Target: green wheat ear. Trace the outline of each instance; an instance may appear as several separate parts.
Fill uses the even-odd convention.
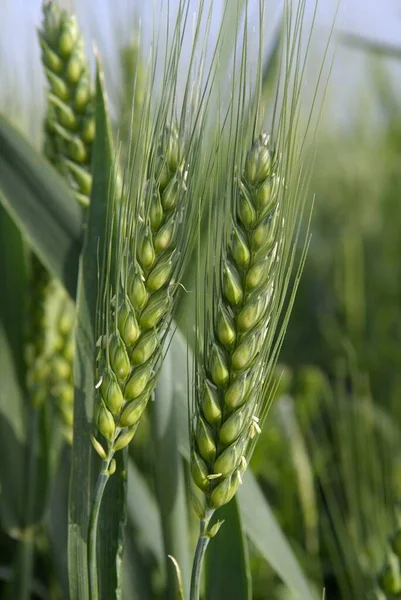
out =
[[[84,52],[83,39],[74,16],[61,9],[57,2],[52,2],[43,5],[43,21],[39,37],[42,53],[42,62],[49,86],[47,94],[47,110],[44,127],[44,153],[50,161],[66,179],[80,205],[86,207],[89,203],[92,181],[90,166],[92,147],[95,132],[94,109],[94,99],[89,79],[88,62]],[[42,298],[47,304],[47,311],[40,329],[49,341],[45,352],[37,355],[35,371],[35,389],[45,397],[50,394],[58,407],[67,441],[72,443],[73,409],[73,383],[72,376],[73,354],[73,328],[75,316],[74,304],[58,281],[51,280],[47,273],[48,284],[47,297]],[[32,376],[27,380],[32,381]]]
[[[31,402],[34,407],[38,407],[42,406],[46,399],[49,392],[48,380],[49,374],[49,367],[47,359],[49,341],[47,333],[47,303],[49,288],[51,281],[49,273],[42,265],[35,255],[31,253],[30,267],[29,296],[27,310],[27,326],[25,342],[25,360],[27,368],[26,380]]]
[[[53,279],[34,254],[31,253],[30,270],[29,300],[27,314],[27,331],[25,349],[27,372],[26,381],[32,407],[40,408],[50,396],[54,400],[58,408],[62,419],[64,436],[68,442],[72,443],[73,395],[72,366],[73,358],[73,341],[74,307],[73,303],[59,282]]]
[[[90,170],[92,148],[95,132],[93,92],[90,81],[88,63],[84,50],[84,43],[75,18],[59,7],[55,2],[51,1],[43,6],[43,22],[39,37],[42,53],[42,60],[49,85],[48,97],[48,110],[45,125],[45,154],[49,159],[68,180],[79,203],[84,206],[88,206],[92,181]]]
[[[221,286],[217,290],[213,308],[213,328],[206,338],[202,362],[199,367],[195,418],[192,431],[191,473],[194,481],[205,495],[206,510],[214,510],[229,502],[236,492],[247,464],[248,447],[259,430],[258,404],[266,378],[269,374],[265,349],[268,331],[272,322],[273,298],[277,292],[279,265],[284,233],[280,216],[278,158],[271,146],[269,137],[262,133],[248,152],[241,174],[237,179],[235,187],[236,200],[229,218],[231,225],[227,243],[222,252]]]
[[[166,128],[154,155],[148,159],[148,177],[137,206],[138,210],[134,216],[135,222],[126,252],[127,263],[124,275],[119,282],[119,288],[113,302],[114,308],[109,317],[109,329],[112,333],[104,335],[98,363],[98,404],[95,417],[96,431],[105,441],[96,440],[95,449],[103,458],[127,446],[134,434],[154,388],[160,368],[163,341],[171,319],[171,311],[178,289],[175,276],[180,269],[183,257],[179,249],[184,233],[182,226],[183,213],[187,210],[185,162],[182,157],[181,140],[176,128]],[[103,447],[104,441],[108,447],[107,454]]]
[[[285,2],[284,36],[281,51],[281,70],[277,81],[275,98],[269,118],[271,136],[263,132],[262,64],[265,2],[259,2],[260,13],[257,70],[255,79],[251,75],[247,31],[247,7],[244,8],[245,20],[242,49],[234,58],[229,111],[224,124],[222,138],[226,135],[226,151],[218,153],[210,188],[212,199],[209,215],[205,257],[198,258],[198,268],[193,396],[190,418],[191,472],[196,509],[201,521],[191,577],[191,600],[199,600],[202,565],[209,540],[216,534],[216,524],[210,526],[213,513],[232,499],[238,490],[274,396],[274,370],[285,333],[305,258],[308,236],[297,259],[296,250],[302,228],[303,215],[310,174],[310,164],[305,166],[303,151],[312,117],[314,102],[304,128],[300,126],[300,94],[307,52],[303,51],[305,1],[301,0],[293,14],[293,2]]]
[[[73,440],[73,411],[74,397],[73,374],[74,343],[73,334],[75,318],[75,308],[73,303],[62,287],[56,282],[54,282],[54,293],[57,297],[57,305],[52,326],[53,338],[53,351],[50,360],[50,373],[51,395],[55,401],[60,414],[63,425],[63,431],[66,441],[71,445]]]

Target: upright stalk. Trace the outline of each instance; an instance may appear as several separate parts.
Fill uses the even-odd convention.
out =
[[[98,522],[101,504],[106,485],[110,476],[110,465],[115,451],[111,451],[103,461],[101,470],[98,477],[96,485],[90,514],[88,530],[87,547],[90,600],[99,600],[98,578],[97,559],[97,542]]]
[[[200,523],[200,533],[197,544],[194,558],[191,577],[190,600],[200,600],[201,582],[201,577],[204,558],[208,544],[211,538],[208,532],[208,527],[213,511],[208,511]]]
[[[36,488],[36,464],[37,456],[36,452],[39,423],[39,412],[43,407],[40,408],[29,406],[28,411],[28,424],[25,471],[26,475],[26,500],[24,504],[25,511],[23,528],[24,530],[23,536],[19,544],[18,559],[17,577],[14,590],[15,596],[19,600],[28,600],[30,596],[31,585],[33,569],[34,553],[33,525]]]

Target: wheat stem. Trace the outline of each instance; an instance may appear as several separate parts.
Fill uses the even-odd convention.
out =
[[[13,596],[18,600],[29,600],[31,597],[31,587],[33,568],[34,547],[34,543],[33,539],[22,539],[18,546],[18,556],[16,574],[15,588],[12,592]]]
[[[28,421],[27,442],[25,459],[26,463],[25,473],[27,474],[26,481],[24,511],[24,529],[23,536],[18,546],[18,555],[17,559],[18,563],[17,576],[15,582],[15,588],[13,594],[18,600],[29,600],[33,569],[34,551],[34,538],[31,533],[31,529],[33,524],[35,507],[35,496],[37,485],[37,466],[36,461],[37,455],[36,451],[37,445],[39,425],[39,412],[36,406],[28,405]]]
[[[90,600],[99,600],[98,574],[97,561],[97,542],[98,522],[103,495],[110,475],[110,466],[113,459],[114,451],[110,449],[108,456],[103,460],[102,467],[97,479],[89,520],[87,540],[87,550]]]
[[[199,600],[200,596],[200,589],[201,577],[203,562],[206,551],[210,538],[200,535],[197,543],[194,560],[192,573],[191,580],[191,585],[190,600]]]
[[[208,534],[208,527],[213,511],[208,511],[200,523],[200,532],[195,552],[191,577],[190,600],[199,600],[201,588],[201,579],[203,563],[207,547],[211,538]]]

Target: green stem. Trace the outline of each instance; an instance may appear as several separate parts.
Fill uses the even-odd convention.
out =
[[[101,504],[106,485],[110,476],[109,468],[114,452],[109,452],[107,458],[103,461],[101,470],[98,477],[95,489],[89,520],[87,544],[88,569],[89,573],[89,596],[91,600],[99,600],[98,574],[97,563],[97,544],[98,522]]]
[[[34,543],[32,539],[22,539],[19,543],[16,574],[16,579],[14,588],[14,594],[12,591],[12,596],[21,600],[28,600],[31,596],[31,586],[33,570],[34,547]]]
[[[27,424],[28,422],[25,470],[26,480],[26,486],[24,507],[25,511],[23,526],[23,537],[19,543],[16,572],[17,576],[14,583],[15,587],[15,597],[19,600],[28,600],[30,597],[31,583],[33,571],[34,549],[33,531],[34,509],[36,493],[37,457],[37,441],[38,436],[40,412],[44,407],[34,407],[30,405],[28,409]]]
[[[207,533],[208,526],[212,513],[207,513],[200,523],[200,533],[196,547],[192,570],[191,579],[190,600],[200,600],[201,580],[203,561],[210,538]]]

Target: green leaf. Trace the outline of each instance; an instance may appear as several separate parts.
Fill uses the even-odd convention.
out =
[[[54,276],[63,282],[70,295],[74,298],[76,289],[79,257],[82,238],[82,220],[81,211],[67,185],[59,174],[4,118],[0,116],[0,193],[0,201],[30,244],[43,264]]]
[[[184,590],[189,594],[190,574],[189,537],[186,490],[182,460],[178,447],[177,438],[177,426],[176,407],[174,403],[174,385],[172,355],[168,352],[163,364],[161,375],[155,393],[155,400],[151,405],[152,437],[152,444],[155,455],[154,463],[156,492],[159,506],[164,542],[164,559],[167,575],[167,582],[168,588],[166,597],[172,600],[176,600],[178,595],[178,586],[176,570],[168,555],[172,555],[178,563],[182,577]]]
[[[25,257],[25,250],[21,235],[16,226],[4,209],[0,206],[0,278],[4,291],[0,297],[0,354],[1,358],[0,415],[0,453],[8,459],[0,462],[0,474],[1,490],[0,511],[3,528],[11,534],[20,536],[15,559],[15,579],[13,583],[12,595],[22,598],[27,596],[31,583],[31,572],[33,553],[33,539],[23,534],[41,521],[46,510],[48,499],[50,468],[56,447],[50,441],[52,407],[46,403],[39,407],[32,406],[25,385],[25,364],[24,360],[27,284]]]
[[[127,496],[128,514],[129,523],[135,531],[135,535],[137,540],[144,552],[152,554],[160,565],[163,561],[163,541],[160,514],[154,497],[151,493],[143,476],[137,468],[132,459],[128,460],[128,492]]]
[[[251,600],[252,596],[251,579],[247,541],[243,529],[240,512],[235,498],[219,510],[215,519],[225,521],[214,538],[210,540],[206,556],[205,573],[206,577],[205,586],[205,597],[209,600],[219,600],[223,598],[230,598],[230,600]]]
[[[0,296],[0,317],[3,323],[5,332],[17,371],[20,382],[24,383],[25,373],[25,366],[23,352],[25,337],[24,322],[26,306],[27,278],[24,244],[20,233],[15,225],[4,209],[0,205],[0,245],[1,249],[0,262],[0,279],[3,292]],[[0,191],[0,199],[2,195]]]
[[[284,19],[282,15],[272,36],[272,41],[269,50],[264,59],[262,78],[262,98],[263,104],[267,105],[268,103],[272,104],[272,98],[274,91],[274,83],[277,77],[280,64],[280,50],[282,43],[284,31]]]
[[[151,493],[145,479],[136,466],[133,460],[129,457],[128,464],[128,492],[127,496],[128,524],[126,538],[126,547],[124,551],[125,566],[124,581],[124,598],[135,600],[151,600],[155,597],[150,588],[150,576],[155,564],[162,565],[164,560],[163,547],[163,541],[160,514],[154,497]]]
[[[124,549],[123,566],[124,571],[123,584],[123,594],[122,598],[125,600],[154,600],[154,595],[152,588],[152,567],[147,559],[148,557],[142,552],[137,540],[135,533],[131,526],[130,522],[128,522],[126,537],[126,541]]]
[[[281,578],[288,588],[294,592],[296,598],[304,600],[315,600],[309,584],[291,548],[255,478],[248,468],[243,484],[239,489],[237,497],[243,525],[249,538],[255,545],[266,560]],[[178,329],[175,334],[169,350],[172,354],[174,368],[173,373],[176,389],[175,397],[178,423],[177,429],[179,446],[185,458],[189,461],[188,416],[187,390],[190,389],[183,374],[187,372],[187,359],[191,365],[191,355],[183,335]],[[217,519],[221,511],[217,511]]]
[[[245,475],[243,484],[237,492],[243,523],[249,537],[258,549],[261,554],[280,577],[285,584],[294,594],[295,598],[302,600],[316,600],[307,580],[289,544],[252,473],[248,470]]]
[[[0,481],[1,485],[0,506],[0,512],[2,527],[9,532],[20,527],[22,519],[23,489],[23,471],[25,436],[23,428],[23,413],[24,395],[19,384],[12,353],[5,334],[3,323],[0,321],[0,377],[1,381],[0,392],[0,451],[8,460],[0,460]]]
[[[0,460],[0,482],[1,486],[0,503],[0,515],[3,528],[7,531],[19,528],[22,522],[23,506],[23,475],[25,439],[24,417],[25,395],[22,385],[23,379],[23,346],[24,340],[22,328],[25,296],[25,268],[23,244],[18,230],[5,211],[0,206],[0,279],[3,291],[0,296],[0,453],[7,460]]]
[[[77,308],[76,347],[74,370],[76,392],[74,404],[74,441],[72,455],[72,464],[69,511],[69,564],[70,592],[72,600],[85,600],[89,598],[88,581],[87,546],[86,542],[89,513],[96,479],[100,469],[100,461],[90,442],[91,424],[94,405],[94,370],[96,345],[95,332],[96,311],[98,303],[98,270],[102,271],[102,263],[104,244],[109,244],[105,234],[109,206],[112,199],[109,191],[113,178],[113,155],[109,121],[105,100],[102,71],[98,63],[96,102],[96,136],[94,144],[92,164],[93,182],[87,232],[79,274]],[[117,470],[109,481],[102,501],[98,539],[99,594],[102,599],[120,597],[121,587],[120,577],[123,534],[125,524],[126,452],[119,452],[116,456]]]

